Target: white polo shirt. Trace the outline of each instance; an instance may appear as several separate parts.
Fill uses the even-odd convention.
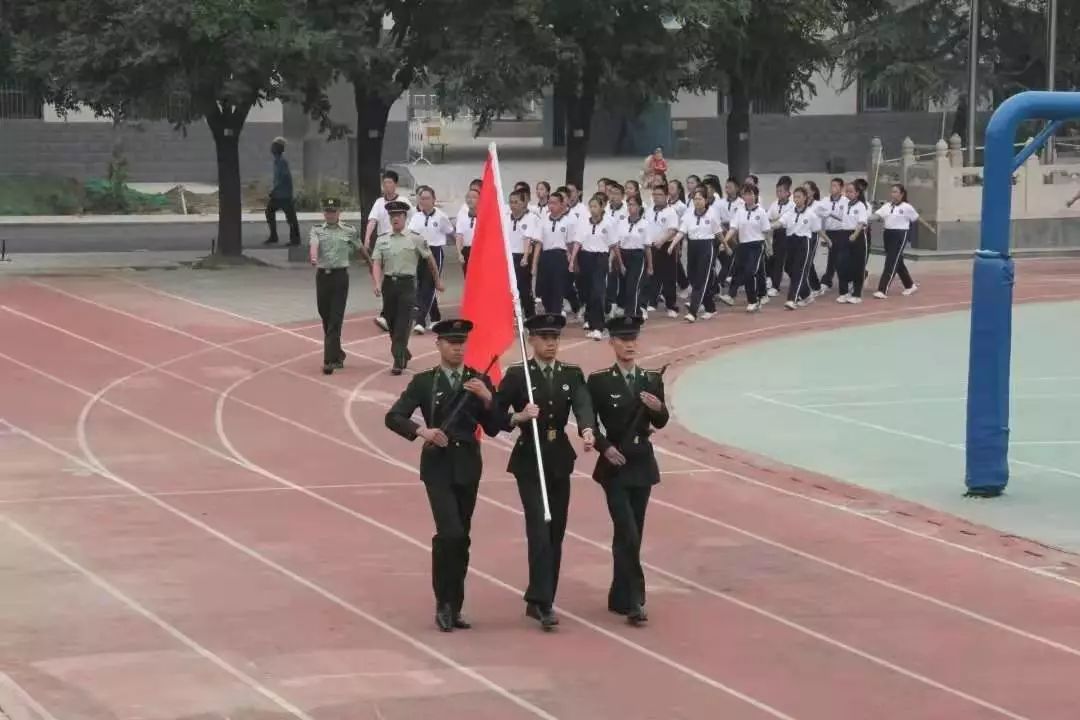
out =
[[[454,229],[447,215],[440,208],[434,208],[429,215],[419,210],[409,219],[408,229],[418,233],[425,239],[429,247],[441,247],[446,245],[447,235],[454,234]]]
[[[920,216],[913,206],[906,202],[902,202],[896,205],[890,202],[882,206],[875,214],[877,216],[883,219],[885,229],[890,229],[905,230],[910,229],[911,224],[917,221]]]
[[[828,198],[821,201],[823,207],[827,208],[827,213],[823,219],[823,228],[826,232],[831,231],[835,231],[843,229],[843,217],[846,212],[849,201],[846,196],[842,196],[837,199]]]
[[[654,207],[645,212],[645,216],[649,224],[648,229],[648,243],[656,247],[672,231],[679,231],[679,217],[676,209],[670,206],[666,206],[659,210]]]
[[[637,220],[632,220],[628,217],[623,220],[619,221],[617,234],[620,248],[624,250],[643,250],[649,243],[649,223],[642,214]]]
[[[793,205],[785,212],[780,221],[788,235],[811,239],[820,231],[822,225],[820,216],[816,213],[813,207],[807,207],[798,211]]]
[[[578,222],[569,212],[556,219],[549,217],[541,222],[540,240],[543,251],[556,250],[567,250],[571,244],[575,242],[575,232]]]
[[[508,214],[509,243],[513,254],[525,254],[532,243],[540,240],[541,226],[542,221],[538,215],[527,209],[520,218],[515,220],[512,213]]]
[[[602,216],[599,222],[594,223],[590,215],[583,223],[579,224],[577,236],[581,242],[583,252],[598,253],[608,253],[611,247],[617,243],[618,239],[612,221],[606,216]]]
[[[369,222],[374,219],[377,223],[375,236],[382,235],[391,232],[391,227],[389,214],[385,210],[385,206],[387,202],[396,201],[404,202],[410,207],[407,216],[407,220],[411,219],[415,209],[407,199],[399,194],[388,201],[384,196],[380,196],[373,204],[368,218]]]
[[[699,215],[696,210],[691,208],[683,216],[679,231],[691,240],[697,240],[714,239],[723,229],[719,214],[708,209],[703,213]]]
[[[739,244],[759,243],[764,241],[766,234],[770,232],[771,228],[767,213],[761,206],[758,205],[750,209],[740,209],[731,220],[731,228],[737,231]]]
[[[463,205],[456,217],[454,224],[455,234],[463,236],[463,247],[471,247],[475,230],[476,219],[475,215],[470,216],[469,210],[467,205]]]
[[[849,203],[842,219],[842,229],[850,231],[854,230],[860,225],[866,225],[868,222],[869,212],[865,203],[857,200]]]

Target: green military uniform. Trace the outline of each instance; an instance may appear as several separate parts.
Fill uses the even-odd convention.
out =
[[[421,450],[419,474],[425,486],[436,528],[432,543],[432,577],[436,606],[436,623],[444,631],[469,627],[461,615],[464,598],[464,587],[469,561],[471,519],[476,501],[482,468],[481,453],[476,431],[478,425],[493,438],[502,428],[502,418],[496,416],[494,403],[486,409],[481,399],[464,389],[464,383],[479,376],[494,394],[490,381],[472,368],[463,365],[455,369],[441,365],[415,375],[384,418],[389,429],[410,441],[416,439],[419,426],[411,418],[415,410],[420,409],[426,427],[442,429],[450,442],[446,448],[426,442]],[[440,339],[463,342],[472,326],[471,322],[463,320],[444,320],[433,328]]]
[[[393,372],[399,375],[412,357],[407,347],[413,324],[412,314],[416,301],[416,275],[420,260],[427,260],[431,255],[431,251],[423,237],[418,233],[406,229],[399,233],[392,231],[377,237],[372,255],[373,261],[380,263],[383,273],[381,289],[383,307],[381,316],[387,323],[391,336],[391,351],[393,359]],[[391,215],[408,213],[409,208],[407,202],[391,201],[386,204],[386,210]]]
[[[343,366],[345,355],[341,345],[341,335],[349,288],[348,269],[352,251],[360,246],[360,235],[358,229],[346,224],[325,222],[312,228],[309,237],[312,259],[316,265],[316,287],[317,305],[324,333],[323,373],[329,374]],[[340,212],[340,202],[334,198],[324,200],[324,212]]]
[[[534,401],[541,413],[537,419],[551,519],[550,524],[545,522],[531,421],[521,424],[521,432],[511,451],[508,469],[515,477],[524,512],[528,544],[529,582],[524,598],[529,616],[539,620],[545,630],[557,623],[552,609],[558,584],[563,539],[566,531],[570,493],[570,480],[577,455],[566,433],[570,411],[573,411],[580,433],[594,427],[594,419],[583,373],[579,366],[556,361],[545,367],[534,358],[528,361]],[[508,368],[499,388],[497,400],[500,415],[507,419],[504,429],[510,430],[508,410],[521,411],[528,403],[524,366],[517,364]],[[532,334],[559,333],[566,320],[561,314],[541,314],[529,319],[526,325]]]
[[[590,374],[587,385],[601,430],[595,441],[600,455],[592,477],[603,487],[613,525],[613,580],[609,591],[608,606],[610,611],[629,616],[632,622],[644,622],[645,586],[640,553],[646,511],[652,486],[660,482],[660,474],[650,436],[652,429],[665,427],[670,417],[665,403],[659,411],[649,410],[640,399],[640,392],[652,393],[664,404],[664,386],[661,374],[634,367],[628,374],[617,364]],[[611,320],[607,325],[611,337],[637,337],[642,318],[630,316]],[[613,445],[627,458],[623,466],[615,466],[602,454]]]

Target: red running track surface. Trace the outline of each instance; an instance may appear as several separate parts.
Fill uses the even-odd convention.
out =
[[[428,547],[434,529],[415,469],[418,449],[383,429],[382,414],[408,379],[389,376],[387,339],[363,318],[347,325],[348,368],[326,378],[317,372],[321,350],[316,328],[272,326],[108,276],[6,282],[0,286],[0,699],[0,707],[42,718],[315,718],[391,720],[407,718],[716,719],[882,720],[1015,718],[1075,720],[1080,714],[1080,574],[1075,557],[931,510],[705,441],[674,423],[657,436],[664,481],[654,492],[645,534],[651,622],[636,630],[606,611],[611,529],[600,490],[587,476],[593,458],[580,455],[560,586],[561,628],[545,635],[522,615],[526,568],[523,524],[515,485],[505,472],[508,438],[484,441],[486,469],[474,523],[473,560],[466,607],[475,629],[442,635],[433,626]],[[967,277],[935,274],[918,295],[850,307],[823,302],[791,314],[773,304],[756,316],[730,311],[692,327],[662,318],[650,322],[642,339],[645,367],[675,361],[674,370],[743,342],[967,308]],[[1056,301],[1080,297],[1080,264],[1021,263],[1017,301]],[[572,328],[564,338],[563,358],[591,370],[611,363],[607,345],[583,340]],[[433,358],[431,338],[413,338],[417,369]]]

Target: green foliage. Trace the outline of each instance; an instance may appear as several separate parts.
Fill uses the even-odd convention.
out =
[[[143,193],[136,191],[124,184],[116,185],[117,178],[94,179],[83,183],[73,179],[50,176],[11,176],[0,178],[0,216],[154,213],[172,211],[171,202],[165,195]]]

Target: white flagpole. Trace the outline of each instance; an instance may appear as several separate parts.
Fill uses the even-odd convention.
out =
[[[528,362],[528,357],[524,337],[524,327],[513,259],[513,254],[509,239],[509,209],[504,196],[496,146],[493,141],[489,146],[496,192],[499,205],[499,213],[507,263],[508,280],[513,300],[519,347],[521,352],[528,400],[529,404],[534,404],[534,399]],[[539,430],[536,418],[531,420],[534,449],[537,465],[545,522],[551,522],[551,516],[543,464]]]

